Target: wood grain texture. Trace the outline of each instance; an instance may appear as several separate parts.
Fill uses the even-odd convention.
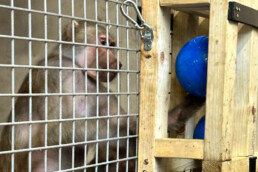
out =
[[[257,34],[257,32],[251,27],[243,25],[240,25],[239,29],[238,38],[238,49],[237,53],[236,74],[235,104],[236,104],[235,108],[234,127],[233,147],[232,151],[233,157],[242,156],[246,156],[253,155],[254,151],[256,123],[256,114],[251,110],[257,108],[257,85],[256,76],[258,72],[257,64],[258,54],[258,50],[254,47]]]
[[[248,147],[247,149],[252,155],[254,150],[255,153],[257,157],[258,149],[258,139],[257,135],[258,127],[257,119],[258,97],[258,47],[258,29],[251,27],[245,26],[241,29],[243,29],[243,37],[246,38],[248,47],[245,45],[242,49],[242,53],[248,55],[250,61],[249,64],[249,83],[248,87],[249,93],[247,101],[247,113],[249,125],[247,127],[247,132],[249,133],[248,142]],[[240,2],[257,10],[258,10],[258,1],[256,0],[245,0],[244,2]]]
[[[145,171],[149,172],[154,171],[162,171],[162,165],[154,158],[155,146],[155,137],[165,137],[167,134],[167,119],[169,100],[168,91],[169,93],[169,75],[170,41],[170,9],[166,8],[159,8],[159,0],[146,0],[142,2],[142,14],[147,24],[149,24],[153,29],[154,37],[152,50],[148,52],[144,51],[142,43],[141,50],[141,64],[140,87],[139,133],[138,167],[139,172]]]
[[[256,102],[257,100],[256,105],[256,109],[254,108],[252,108],[252,112],[253,112],[256,118],[256,140],[255,151],[257,154],[258,156],[258,132],[257,134],[258,130],[258,122],[257,118],[258,112],[257,114],[258,108],[258,90],[257,92],[257,97]],[[258,30],[254,30],[254,43],[253,47],[254,47],[258,47]],[[257,54],[258,49],[256,48],[255,49],[256,54],[253,54],[257,57],[254,59],[255,67],[256,65],[256,70],[258,70],[257,67],[258,69],[258,56],[257,58],[258,52]],[[257,77],[253,78],[256,80],[256,89],[258,89],[258,76],[256,72],[255,76]],[[258,2],[256,2],[256,6],[257,4]]]
[[[256,140],[255,151],[258,156],[258,134],[257,136],[258,132],[257,134],[258,130],[258,123],[257,116],[258,112],[257,114],[258,108],[258,90],[257,92],[256,107],[257,108],[252,108],[252,112],[253,112],[256,118]],[[253,47],[258,47],[258,30],[254,30],[254,42]],[[254,49],[255,53],[253,54],[257,57],[254,59],[255,67],[256,65],[256,70],[258,70],[257,67],[258,69],[258,56],[257,58],[258,52],[257,54],[258,49],[256,48]],[[257,73],[258,73],[257,71],[254,78],[254,82],[256,82],[256,89],[258,89],[258,77]]]
[[[180,158],[199,159],[203,159],[203,152],[204,142],[203,140],[191,139],[175,139],[161,138],[155,140],[155,148],[156,146],[155,153],[155,157],[161,157]]]
[[[203,9],[207,9],[205,10],[209,9],[210,4],[210,0],[160,0],[160,6],[174,7],[181,8],[188,8]]]
[[[233,131],[234,106],[235,98],[234,93],[235,88],[236,64],[237,34],[238,29],[237,24],[227,20],[228,2],[227,0],[211,0],[209,40],[208,61],[207,86],[206,103],[206,114],[205,135],[204,156],[204,160],[208,161],[223,161],[231,159]]]
[[[242,158],[237,158],[233,159],[230,161],[219,162],[215,161],[203,161],[203,167],[202,171],[205,172],[249,172],[249,157],[240,157]]]
[[[160,0],[160,4],[161,6],[165,6],[170,7],[175,10],[184,12],[192,14],[195,14],[199,16],[205,17],[209,17],[210,0]]]

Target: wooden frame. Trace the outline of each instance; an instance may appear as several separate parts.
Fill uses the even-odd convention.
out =
[[[160,0],[160,6],[169,7],[174,8],[172,9],[182,11],[184,12],[196,14],[200,16],[207,17],[209,16],[210,2],[210,0]]]
[[[140,93],[139,151],[139,156],[138,171],[168,171],[172,169],[168,164],[169,160],[159,158],[180,158],[203,159],[202,167],[203,171],[249,171],[249,157],[258,155],[258,137],[256,137],[257,123],[256,125],[258,89],[258,30],[251,27],[232,22],[227,20],[227,12],[229,0],[163,0],[142,0],[142,7],[143,16],[148,24],[154,29],[154,36],[153,47],[151,51],[147,52],[141,49],[141,70]],[[175,139],[167,138],[167,114],[169,102],[169,92],[176,97],[171,98],[171,104],[173,108],[182,98],[185,93],[180,87],[176,79],[172,69],[171,76],[169,76],[170,60],[170,8],[190,13],[190,15],[184,14],[187,22],[183,23],[174,21],[174,28],[181,30],[177,35],[174,29],[172,53],[173,52],[172,64],[174,62],[178,47],[183,45],[187,39],[199,35],[201,23],[193,17],[190,21],[189,18],[192,13],[204,16],[209,17],[209,41],[207,91],[206,106],[206,117],[205,140],[179,139]],[[242,4],[258,9],[258,0],[242,0]],[[189,32],[190,22],[195,23]],[[170,82],[172,87],[170,91]],[[168,77],[172,78],[171,82]]]
[[[170,25],[168,21],[170,20],[170,8],[165,8],[161,9],[159,6],[159,0],[146,0],[142,2],[142,14],[148,24],[152,25],[154,36],[153,47],[151,51],[147,52],[143,50],[143,44],[141,47],[141,69],[140,92],[140,98],[139,127],[139,150],[138,154],[139,158],[138,167],[138,171],[154,171],[154,169],[159,169],[154,157],[155,143],[155,138],[160,137],[166,137],[167,129],[166,125],[167,123],[167,117],[169,101],[169,75],[170,41]],[[152,14],[148,11],[154,12]]]

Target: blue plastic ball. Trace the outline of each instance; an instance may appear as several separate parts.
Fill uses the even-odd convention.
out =
[[[196,126],[194,132],[193,138],[198,139],[204,139],[205,129],[205,116],[203,116],[199,121]]]
[[[206,36],[199,36],[186,43],[180,51],[177,57],[176,62],[176,75],[179,81],[183,88],[189,92],[191,94],[198,96],[205,97],[206,95],[207,68],[208,48],[208,37]]]

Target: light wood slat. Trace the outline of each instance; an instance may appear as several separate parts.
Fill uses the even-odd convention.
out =
[[[175,10],[184,12],[189,13],[208,18],[209,17],[210,1],[208,0],[200,0],[196,1],[194,0],[160,0],[160,5],[163,6],[169,7]]]
[[[142,15],[146,22],[153,28],[154,36],[153,45],[152,50],[148,52],[144,51],[142,43],[141,50],[141,65],[140,88],[139,132],[139,140],[138,163],[138,172],[147,171],[163,171],[162,166],[154,159],[155,137],[165,137],[167,134],[167,119],[169,100],[169,94],[168,96],[170,82],[169,77],[169,61],[171,48],[170,45],[171,40],[170,37],[170,9],[166,8],[160,8],[159,4],[159,0],[149,0],[147,1],[142,1]]]
[[[236,81],[235,100],[235,104],[234,131],[233,149],[232,151],[233,157],[242,156],[248,156],[253,154],[254,152],[255,136],[256,118],[255,114],[252,109],[257,109],[257,85],[256,76],[258,72],[257,64],[258,54],[258,50],[255,46],[255,40],[258,33],[252,27],[241,25],[239,30],[238,39],[238,52],[236,64]]]
[[[246,26],[248,28],[253,30],[249,32],[248,31],[248,36],[250,36],[249,49],[247,49],[247,52],[250,52],[250,70],[249,68],[250,74],[249,89],[250,91],[248,99],[248,115],[250,116],[249,121],[251,125],[249,125],[248,130],[249,133],[253,132],[253,137],[251,143],[252,144],[248,146],[252,146],[249,150],[253,154],[252,149],[254,145],[254,147],[256,155],[257,157],[258,147],[258,138],[257,134],[258,128],[257,111],[258,107],[258,47],[258,29]],[[246,0],[243,2],[245,6],[246,5],[258,10],[258,1],[256,0]],[[252,123],[253,118],[252,117],[256,118],[256,127],[254,130]]]
[[[236,23],[230,22],[227,20],[228,8],[228,0],[211,0],[210,20],[209,41],[207,84],[206,105],[205,137],[204,156],[204,160],[209,161],[221,161],[230,160],[232,156],[233,121],[234,115],[234,105],[235,95],[234,97],[236,70],[235,72],[236,64],[237,34],[238,28]]]
[[[210,4],[210,0],[160,0],[160,6],[163,6],[175,8],[185,8],[194,9],[205,10],[209,9]]]
[[[258,132],[257,134],[258,130],[258,121],[256,117],[256,142],[255,151],[257,154],[258,157]],[[253,47],[257,47],[258,47],[258,31],[256,30],[254,37],[254,43]],[[258,100],[257,100],[256,105],[256,109],[254,108],[252,108],[252,112],[254,112],[257,117],[258,105]],[[256,89],[258,89],[258,76],[257,74],[258,72],[256,72],[254,80],[256,80],[256,85],[257,83]],[[257,58],[258,53],[254,54],[256,55],[256,61],[254,61],[254,62],[256,66],[257,71],[258,69],[257,70],[258,63],[258,56]],[[257,48],[255,48],[256,53],[258,50]],[[257,97],[258,99],[258,90],[257,92]]]
[[[175,10],[184,12],[197,15],[203,17],[208,18],[210,13],[210,1],[208,0],[201,0],[197,1],[193,0],[160,0],[160,6],[164,6],[169,7]]]
[[[257,134],[258,130],[258,121],[256,117],[256,138],[255,153],[256,151],[258,156],[258,132]],[[254,47],[256,47],[257,47],[258,47],[258,31],[256,30],[254,37]],[[257,118],[258,104],[258,90],[257,91],[257,96],[256,109],[254,108],[252,108],[252,112],[254,112]],[[258,59],[257,57],[258,53],[254,55],[256,55],[256,61],[254,61],[255,65],[256,65],[256,69],[258,70],[257,68],[258,66]],[[256,85],[257,83],[256,89],[258,89],[258,74],[257,76],[258,71],[256,74],[256,77],[254,78],[256,81]],[[258,49],[256,48],[257,49],[255,49],[257,53]],[[257,3],[258,5],[258,2]],[[257,161],[258,163],[258,160]]]
[[[191,139],[175,139],[161,138],[155,140],[155,157],[178,158],[182,158],[199,159],[203,159],[203,152],[204,142],[203,140]]]
[[[200,10],[192,9],[178,8],[172,8],[175,10],[183,12],[188,13],[191,15],[194,15],[202,17],[209,18],[209,10]]]
[[[203,161],[203,167],[202,171],[205,172],[249,172],[249,157],[242,157],[240,158],[236,158],[230,161],[218,162],[207,161]]]

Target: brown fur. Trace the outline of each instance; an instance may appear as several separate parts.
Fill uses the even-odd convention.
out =
[[[205,98],[201,97],[198,97],[190,94],[185,97],[185,98],[181,103],[169,112],[168,117],[168,131],[177,130],[184,126],[185,122],[186,121],[193,115],[203,106],[205,102]]]
[[[72,119],[74,115],[77,118],[96,117],[98,103],[98,116],[117,115],[118,113],[117,109],[118,103],[116,97],[112,95],[109,96],[110,109],[108,113],[107,104],[107,95],[102,95],[98,97],[99,103],[96,95],[80,96],[74,96],[75,106],[73,106],[73,96],[62,96],[62,100],[60,103],[60,97],[51,95],[47,97],[48,102],[47,107],[47,120],[45,116],[45,96],[32,97],[32,121],[67,119]],[[103,82],[111,80],[116,76],[117,72],[109,72],[110,77],[107,79],[107,72],[97,72],[91,69],[96,68],[96,52],[98,50],[99,60],[98,69],[107,69],[107,53],[109,53],[109,69],[117,69],[122,66],[117,60],[112,51],[102,47],[86,47],[79,45],[75,45],[75,57],[73,57],[73,46],[69,44],[62,44],[62,67],[88,68],[87,72],[76,70],[74,72],[76,85],[75,90],[76,93],[97,93],[96,78],[99,75],[99,80]],[[61,126],[62,132],[62,136],[59,132],[60,122],[52,122],[47,124],[47,133],[45,133],[45,123],[33,124],[31,126],[32,135],[31,142],[31,148],[50,146],[88,141],[92,141],[96,140],[96,119],[87,119],[87,129],[85,126],[85,120],[69,121],[63,121]],[[95,24],[87,23],[87,32],[85,33],[84,22],[80,22],[74,21],[73,24],[68,25],[63,35],[63,41],[87,42],[87,43],[100,45],[105,38],[106,32],[105,27],[99,26],[98,30],[98,40],[95,40]],[[98,163],[107,161],[106,156],[106,142],[100,142],[98,146],[98,155],[96,155],[95,143],[87,144],[79,144],[74,147],[74,168],[88,164],[94,164],[98,157]],[[45,70],[41,69],[32,69],[32,93],[45,93],[45,83],[46,81],[48,86],[47,93],[59,93],[59,70],[51,69],[47,71],[48,80],[45,81]],[[174,129],[181,125],[202,105],[203,101],[195,97],[188,96],[184,102],[169,113],[169,130]],[[67,146],[60,149],[52,148],[47,150],[47,171],[51,171],[58,170],[58,166],[61,165],[61,169],[67,169],[71,168],[73,146]],[[29,137],[30,125],[25,124],[14,126],[14,150],[29,149]],[[29,121],[29,97],[18,97],[15,106],[15,122]],[[109,141],[109,161],[126,158],[126,139],[119,140],[119,157],[117,157],[117,140]],[[44,171],[44,150],[31,151],[31,165],[32,171],[37,172]],[[28,162],[29,152],[14,153],[14,168],[16,172],[28,171]],[[62,93],[73,93],[73,71],[69,70],[62,70]],[[12,136],[12,126],[5,126],[1,139],[0,146],[0,151],[6,151],[11,150]],[[7,172],[11,171],[11,154],[0,155],[0,171]],[[99,130],[98,139],[103,139],[107,138],[107,119],[103,118],[99,120]],[[59,46],[54,51],[48,58],[48,66],[59,66]],[[109,138],[117,138],[117,117],[109,119],[110,125]],[[127,117],[120,117],[119,137],[127,136]],[[129,156],[136,156],[136,139],[133,138],[129,140]],[[19,92],[21,94],[29,92],[29,77],[27,76],[23,82]],[[136,121],[136,117],[130,117],[130,124],[129,131],[132,135],[136,134],[135,127]],[[131,160],[128,164],[129,172],[135,171],[135,161]],[[125,171],[126,165],[124,160],[119,163],[119,171]],[[112,163],[108,165],[109,171],[115,171],[117,163]],[[106,88],[99,82],[99,93],[107,92]],[[59,151],[61,151],[62,161],[60,165],[58,159]],[[98,171],[105,171],[106,165],[98,167]],[[108,40],[111,46],[115,44],[112,38]],[[60,109],[59,104],[62,104],[62,116],[60,116]],[[72,32],[74,26],[75,39],[72,38]],[[12,122],[12,115],[10,113],[8,122]],[[44,61],[43,59],[38,65],[43,67]],[[73,127],[75,123],[74,139],[73,141]],[[120,108],[120,114],[124,114],[124,110]],[[86,171],[94,171],[93,167]],[[73,64],[73,58],[75,58],[75,64]],[[84,83],[87,82],[87,90]],[[45,145],[45,139],[47,139],[47,145]],[[87,160],[83,158],[85,153]],[[87,41],[85,41],[85,34],[87,37]],[[61,137],[61,144],[59,138],[59,137]],[[87,60],[84,59],[87,55]]]
[[[75,46],[75,67],[79,67],[96,68],[96,51],[98,51],[99,57],[99,62],[98,67],[101,69],[107,69],[107,53],[109,53],[109,69],[115,69],[121,67],[118,62],[113,53],[104,48],[87,47],[87,54],[88,62],[86,67],[84,61],[84,46]],[[48,123],[47,130],[47,134],[44,129],[45,124],[32,124],[32,148],[41,147],[45,147],[45,133],[47,136],[47,146],[55,145],[59,145],[59,122]],[[96,110],[97,96],[75,96],[75,118],[95,117],[97,112]],[[88,77],[85,76],[85,72],[76,70],[75,73],[76,93],[96,93],[96,83],[97,71],[87,70]],[[85,120],[79,120],[75,122],[75,142],[83,142],[86,140],[91,141],[96,139],[96,119],[90,119],[87,123],[87,130],[85,127]],[[24,125],[16,125],[14,130],[15,136],[14,135],[15,150],[25,149],[29,149],[29,124]],[[18,97],[15,106],[15,122],[29,121],[29,97]],[[32,97],[32,121],[45,120],[45,96],[39,96],[37,97]],[[32,69],[32,93],[45,93],[45,70],[41,69]],[[59,105],[60,101],[59,96],[48,96],[48,113],[47,120],[59,119]],[[48,70],[48,93],[59,93],[59,70]],[[44,150],[40,151],[32,151],[31,158],[32,171],[44,171]],[[62,96],[62,119],[69,119],[73,118],[73,96]],[[15,153],[14,167],[16,172],[28,171],[28,152],[23,153]],[[62,139],[61,144],[68,144],[73,142],[73,121],[62,122]],[[73,73],[71,70],[62,70],[62,93],[72,93]],[[12,126],[5,126],[0,145],[0,151],[4,151],[11,150],[11,136]],[[48,149],[47,156],[48,171],[58,170],[58,149]],[[73,67],[72,46],[63,44],[62,67]],[[62,169],[72,168],[72,146],[62,148]],[[85,165],[84,161],[85,143],[75,147],[74,163],[75,167]],[[0,171],[10,171],[11,167],[11,154],[0,155]],[[84,42],[82,36],[85,35],[83,22],[78,22],[75,26],[75,42]],[[96,152],[95,148],[95,144],[87,144],[87,164],[95,163]],[[87,24],[87,31],[88,43],[93,44],[100,44],[100,40],[95,41],[95,27],[91,24]],[[99,116],[107,116],[107,96],[99,96]],[[107,119],[99,119],[99,139],[105,139],[107,136]],[[48,58],[48,66],[59,66],[58,46]],[[98,162],[106,161],[106,142],[99,143]],[[117,137],[117,118],[110,118],[110,132],[109,137],[113,138]],[[110,96],[110,115],[117,115],[117,100],[115,96]],[[109,160],[115,160],[117,148],[116,141],[110,141]],[[120,137],[127,135],[126,117],[120,119]],[[71,29],[72,25],[69,25],[63,35],[63,41],[72,41]],[[29,92],[28,77],[27,75],[19,91],[20,94]],[[120,158],[125,158],[126,139],[119,141],[120,147]],[[107,72],[99,72],[99,81],[107,81]],[[135,139],[130,139],[130,143],[134,149],[130,149],[130,155],[135,155]],[[99,25],[99,35],[105,35],[105,28]],[[99,87],[99,92],[106,92],[106,89],[100,82]],[[113,80],[117,72],[110,72],[109,80]],[[109,165],[109,169],[115,169],[116,164],[114,163]],[[44,66],[44,60],[43,60],[37,65]],[[131,123],[135,124],[135,118],[131,118]],[[129,164],[134,169],[134,161]],[[123,171],[122,164],[119,167],[119,171]],[[85,90],[85,83],[87,80],[87,90]],[[8,121],[11,122],[11,112]],[[119,113],[124,114],[122,108]],[[98,167],[104,171],[105,167]],[[87,133],[87,138],[84,137]]]

